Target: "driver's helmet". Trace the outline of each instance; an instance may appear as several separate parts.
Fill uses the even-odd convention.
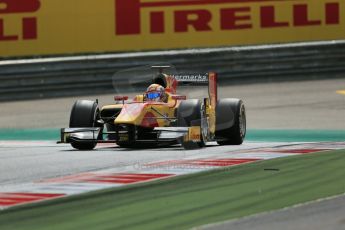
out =
[[[148,101],[154,101],[161,102],[165,102],[166,96],[165,90],[164,87],[158,84],[151,84],[147,89],[146,93],[145,94],[145,99]]]

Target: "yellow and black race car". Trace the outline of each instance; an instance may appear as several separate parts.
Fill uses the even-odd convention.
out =
[[[127,96],[114,96],[115,103],[98,108],[98,101],[80,100],[76,101],[71,111],[69,127],[61,129],[61,143],[69,143],[75,148],[81,150],[91,150],[99,143],[115,143],[120,146],[130,148],[134,147],[138,148],[156,145],[156,146],[182,144],[183,148],[190,149],[205,147],[207,142],[214,141],[221,145],[241,145],[246,135],[246,115],[243,100],[231,98],[218,99],[217,92],[217,74],[213,72],[205,74],[164,74],[163,70],[169,66],[154,66],[153,69],[159,69],[158,73],[153,77],[151,84],[144,94],[137,95],[129,102]],[[177,94],[177,90],[180,85],[205,85],[208,89],[208,96],[201,99],[189,99],[184,95]]]

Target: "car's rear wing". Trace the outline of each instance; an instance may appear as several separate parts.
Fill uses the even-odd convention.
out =
[[[215,106],[218,98],[217,91],[217,74],[214,72],[208,72],[210,73],[202,74],[180,74],[170,76],[173,77],[178,83],[178,85],[186,85],[199,86],[208,85],[208,91],[211,105]]]
[[[163,85],[160,80],[156,78],[154,79],[154,83],[160,83],[165,87],[167,91],[172,93],[176,93],[176,89],[178,85],[193,86],[201,86],[208,85],[209,96],[211,105],[215,106],[218,98],[217,91],[217,73],[213,72],[203,73],[197,73],[189,74],[191,73],[171,74],[163,74],[165,69],[169,69],[172,67],[167,65],[163,66],[158,65],[156,66],[151,66],[151,69],[155,69],[158,70],[159,76],[165,78],[163,81]]]
[[[201,85],[207,85],[208,87],[208,91],[209,97],[208,99],[204,98],[204,102],[206,106],[206,110],[209,117],[209,129],[210,133],[215,134],[216,128],[216,109],[218,97],[217,86],[217,74],[214,72],[208,72],[210,73],[202,74],[184,74],[174,75],[172,76],[177,83],[176,85],[191,85],[196,86]]]

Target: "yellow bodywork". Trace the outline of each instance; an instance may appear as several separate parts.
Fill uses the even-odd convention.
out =
[[[176,111],[181,101],[187,99],[183,96],[179,96],[175,95],[176,91],[177,83],[173,77],[166,75],[167,87],[166,86],[167,99],[167,103],[161,102],[145,101],[144,95],[138,95],[129,103],[123,103],[105,106],[101,110],[108,109],[121,109],[121,111],[114,121],[114,125],[121,124],[128,124],[136,126],[147,127],[151,128],[158,127],[167,127],[171,126],[171,121],[176,119]],[[216,116],[217,94],[217,77],[216,73],[209,73],[209,97],[204,99],[206,116],[208,126],[208,135],[210,135],[211,139],[214,137],[216,130]],[[193,126],[189,128],[188,133],[184,138],[193,141],[201,141],[201,126]]]
[[[137,95],[132,103],[122,104],[118,104],[105,106],[101,109],[121,109],[120,113],[114,121],[114,124],[129,124],[137,126],[148,127],[166,127],[170,126],[170,118],[174,118],[176,109],[180,101],[175,100],[169,95],[168,99],[168,103],[158,102],[143,101],[142,95]]]
[[[199,126],[191,126],[193,127],[189,127],[188,132],[188,134],[184,136],[184,141],[187,142],[191,141],[194,142],[199,142],[201,139],[201,127]]]
[[[175,107],[171,108],[165,104],[137,103],[132,104],[127,104],[123,105],[122,111],[119,115],[115,120],[115,124],[132,124],[137,126],[150,127],[160,127],[169,126],[171,122],[167,119],[163,119],[165,118],[174,117]]]

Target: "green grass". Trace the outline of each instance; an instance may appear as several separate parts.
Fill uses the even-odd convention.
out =
[[[245,140],[257,141],[272,142],[314,142],[329,141],[333,142],[338,141],[345,141],[345,130],[297,130],[293,129],[289,130],[275,130],[269,129],[265,130],[263,129],[259,130],[255,129],[249,129]]]
[[[345,141],[345,130],[269,130],[271,129],[265,130],[249,129],[247,133],[246,140],[249,141],[279,142],[307,142],[332,141]],[[55,141],[60,139],[60,129],[0,129],[0,140],[55,140]]]
[[[60,139],[60,130],[58,129],[50,129],[46,128],[48,129],[0,129],[0,140],[54,140],[56,141]]]
[[[183,229],[219,221],[246,216],[252,214],[278,209],[296,204],[334,195],[345,193],[345,150],[303,155],[258,162],[220,170],[174,178],[163,181],[125,187],[87,194],[11,209],[0,213],[0,229],[65,229]],[[264,169],[276,169],[275,171]]]

